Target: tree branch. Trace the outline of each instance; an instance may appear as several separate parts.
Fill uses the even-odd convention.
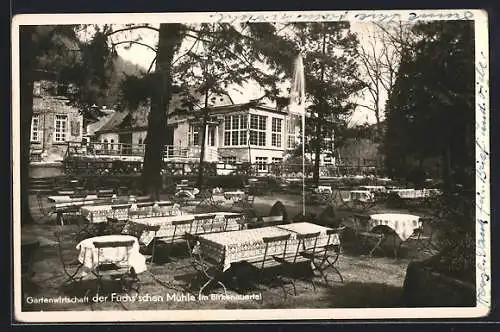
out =
[[[146,29],[153,30],[157,32],[159,32],[159,29],[149,26],[145,25],[141,25],[139,26],[133,26],[120,29],[108,32],[106,35],[108,37],[114,34],[125,31],[129,31],[139,29]]]
[[[191,47],[190,47],[188,51],[187,51],[172,62],[172,65],[176,65],[174,64],[176,63],[182,58],[190,53],[199,41],[197,38],[193,43]]]
[[[112,43],[112,47],[115,47],[121,44],[135,44],[143,46],[151,50],[156,53],[158,52],[158,50],[145,43],[140,42],[131,40],[127,40],[125,41],[121,41],[116,43]]]
[[[153,65],[156,61],[157,60],[158,54],[156,53],[154,58],[151,63],[148,69],[147,73],[148,75],[151,71],[153,67]]]

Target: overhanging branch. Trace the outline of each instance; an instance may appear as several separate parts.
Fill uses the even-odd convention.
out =
[[[127,40],[125,41],[121,41],[116,43],[112,43],[112,46],[115,47],[121,44],[135,44],[143,46],[151,50],[156,53],[157,53],[158,50],[145,43],[140,42],[131,40]]]

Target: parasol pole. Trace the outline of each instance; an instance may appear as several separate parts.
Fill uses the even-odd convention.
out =
[[[299,53],[294,63],[294,71],[290,94],[290,98],[289,113],[301,117],[302,135],[302,215],[305,216],[305,173],[306,169],[305,164],[305,81],[303,60],[301,55]]]
[[[302,213],[304,217],[305,215],[305,204],[306,200],[305,183],[305,173],[306,169],[305,164],[305,111],[302,115]]]

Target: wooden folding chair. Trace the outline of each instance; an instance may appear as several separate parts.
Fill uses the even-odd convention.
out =
[[[233,215],[224,215],[223,218],[223,226],[222,228],[221,226],[219,231],[223,232],[227,231],[228,227],[228,225],[234,222],[238,224],[238,228],[241,229],[243,224],[244,224],[244,219],[242,214],[235,214]],[[213,227],[216,228],[217,230],[217,227]]]
[[[99,290],[104,288],[103,279],[108,278],[112,280],[119,280],[123,291],[127,292],[131,289],[139,291],[139,284],[134,289],[132,285],[139,282],[139,279],[129,261],[129,253],[135,242],[134,240],[119,240],[115,241],[94,241],[93,243],[98,252],[97,257],[97,265],[92,269],[92,273],[97,277],[97,288],[96,293],[99,294]],[[111,263],[105,259],[103,254],[106,249],[117,249],[123,247],[125,254],[123,258],[120,262],[113,262]]]
[[[269,237],[263,237],[263,241],[265,245],[264,253],[263,257],[252,260],[247,260],[246,263],[251,267],[257,271],[258,275],[257,277],[259,284],[265,284],[271,286],[277,285],[282,288],[285,298],[287,297],[287,293],[285,287],[286,284],[291,284],[294,289],[294,293],[296,293],[293,281],[283,279],[281,274],[275,272],[279,269],[286,257],[287,247],[291,234],[282,235]],[[271,254],[269,248],[280,248],[277,252]],[[280,259],[275,259],[276,256]]]
[[[216,216],[215,214],[203,214],[199,215],[195,215],[194,218],[194,234],[205,233],[210,233],[213,231],[214,223]]]
[[[352,219],[354,227],[354,230],[357,236],[357,240],[359,240],[361,245],[367,244],[367,242],[376,241],[372,248],[369,252],[368,256],[372,258],[374,251],[379,251],[385,254],[385,252],[381,246],[385,239],[385,234],[382,232],[375,232],[368,229],[368,224],[370,219],[370,215],[359,214],[355,214]]]
[[[45,205],[45,201],[47,201],[46,197],[42,196],[39,191],[36,194],[36,199],[38,208],[40,215],[40,221],[45,222],[45,221],[49,221],[54,222],[50,219],[54,219],[55,213],[55,212],[54,208],[51,208]]]
[[[339,276],[342,283],[344,282],[342,275],[336,266],[336,264],[340,256],[341,249],[339,242],[335,242],[336,239],[341,237],[342,233],[346,227],[341,225],[340,227],[333,229],[328,229],[326,232],[328,236],[326,245],[315,248],[315,251],[305,250],[301,252],[301,255],[311,260],[315,268],[315,270],[319,272],[325,281],[325,283],[328,283],[327,277],[326,270],[331,269]]]
[[[197,274],[197,278],[200,282],[201,286],[198,292],[198,299],[200,299],[204,291],[208,286],[216,283],[222,287],[225,295],[227,292],[226,286],[222,282],[223,271],[220,262],[215,262],[204,256],[200,245],[199,238],[195,235],[186,232],[185,237],[190,257],[190,262]],[[193,279],[190,286],[193,286]]]
[[[111,217],[107,217],[107,228],[106,230],[108,234],[120,234],[125,226],[126,223],[128,219],[128,216],[120,216],[117,211],[125,209],[129,209],[131,206],[131,204],[120,204],[116,205],[111,205],[112,213]]]
[[[272,257],[287,268],[283,271],[293,278],[291,280],[294,290],[294,295],[296,295],[296,289],[294,279],[309,281],[312,285],[315,292],[316,286],[313,279],[314,275],[313,273],[297,273],[298,268],[303,266],[310,268],[312,264],[312,258],[311,258],[301,254],[305,252],[309,253],[313,256],[316,254],[317,242],[320,232],[313,232],[315,233],[296,234],[297,244],[294,252],[288,252],[283,256],[274,256]]]
[[[77,234],[70,227],[66,226],[58,226],[58,230],[54,232],[57,243],[58,257],[61,264],[66,277],[65,281],[63,281],[63,286],[69,284],[73,284],[80,281],[82,277],[78,275],[82,265],[77,258],[79,253],[76,247],[79,241]]]
[[[434,242],[434,235],[435,223],[433,218],[429,217],[423,217],[419,218],[421,225],[419,228],[415,229],[413,233],[405,242],[412,241],[417,242],[417,251],[427,250],[431,252],[435,251],[437,248]]]

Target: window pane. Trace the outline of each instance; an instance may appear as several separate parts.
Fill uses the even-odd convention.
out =
[[[257,132],[255,131],[250,131],[250,144],[253,145],[257,145]]]
[[[264,116],[259,116],[259,129],[261,130],[265,130],[266,128],[266,117]]]
[[[239,116],[232,116],[232,129],[239,129]]]
[[[240,129],[247,129],[247,122],[248,118],[247,115],[241,115],[240,122]]]
[[[247,132],[245,131],[240,131],[240,145],[247,145]]]
[[[258,129],[258,116],[256,115],[251,115],[250,118],[250,128],[253,129]]]
[[[238,137],[239,139],[238,133],[240,132],[236,131],[233,131],[232,134],[232,145],[238,145]]]
[[[259,133],[258,138],[259,136],[258,141],[258,145],[260,146],[264,146],[265,144],[266,136],[265,132],[259,132],[258,135]]]
[[[224,145],[229,146],[230,144],[230,133],[229,131],[225,131],[224,136]]]

